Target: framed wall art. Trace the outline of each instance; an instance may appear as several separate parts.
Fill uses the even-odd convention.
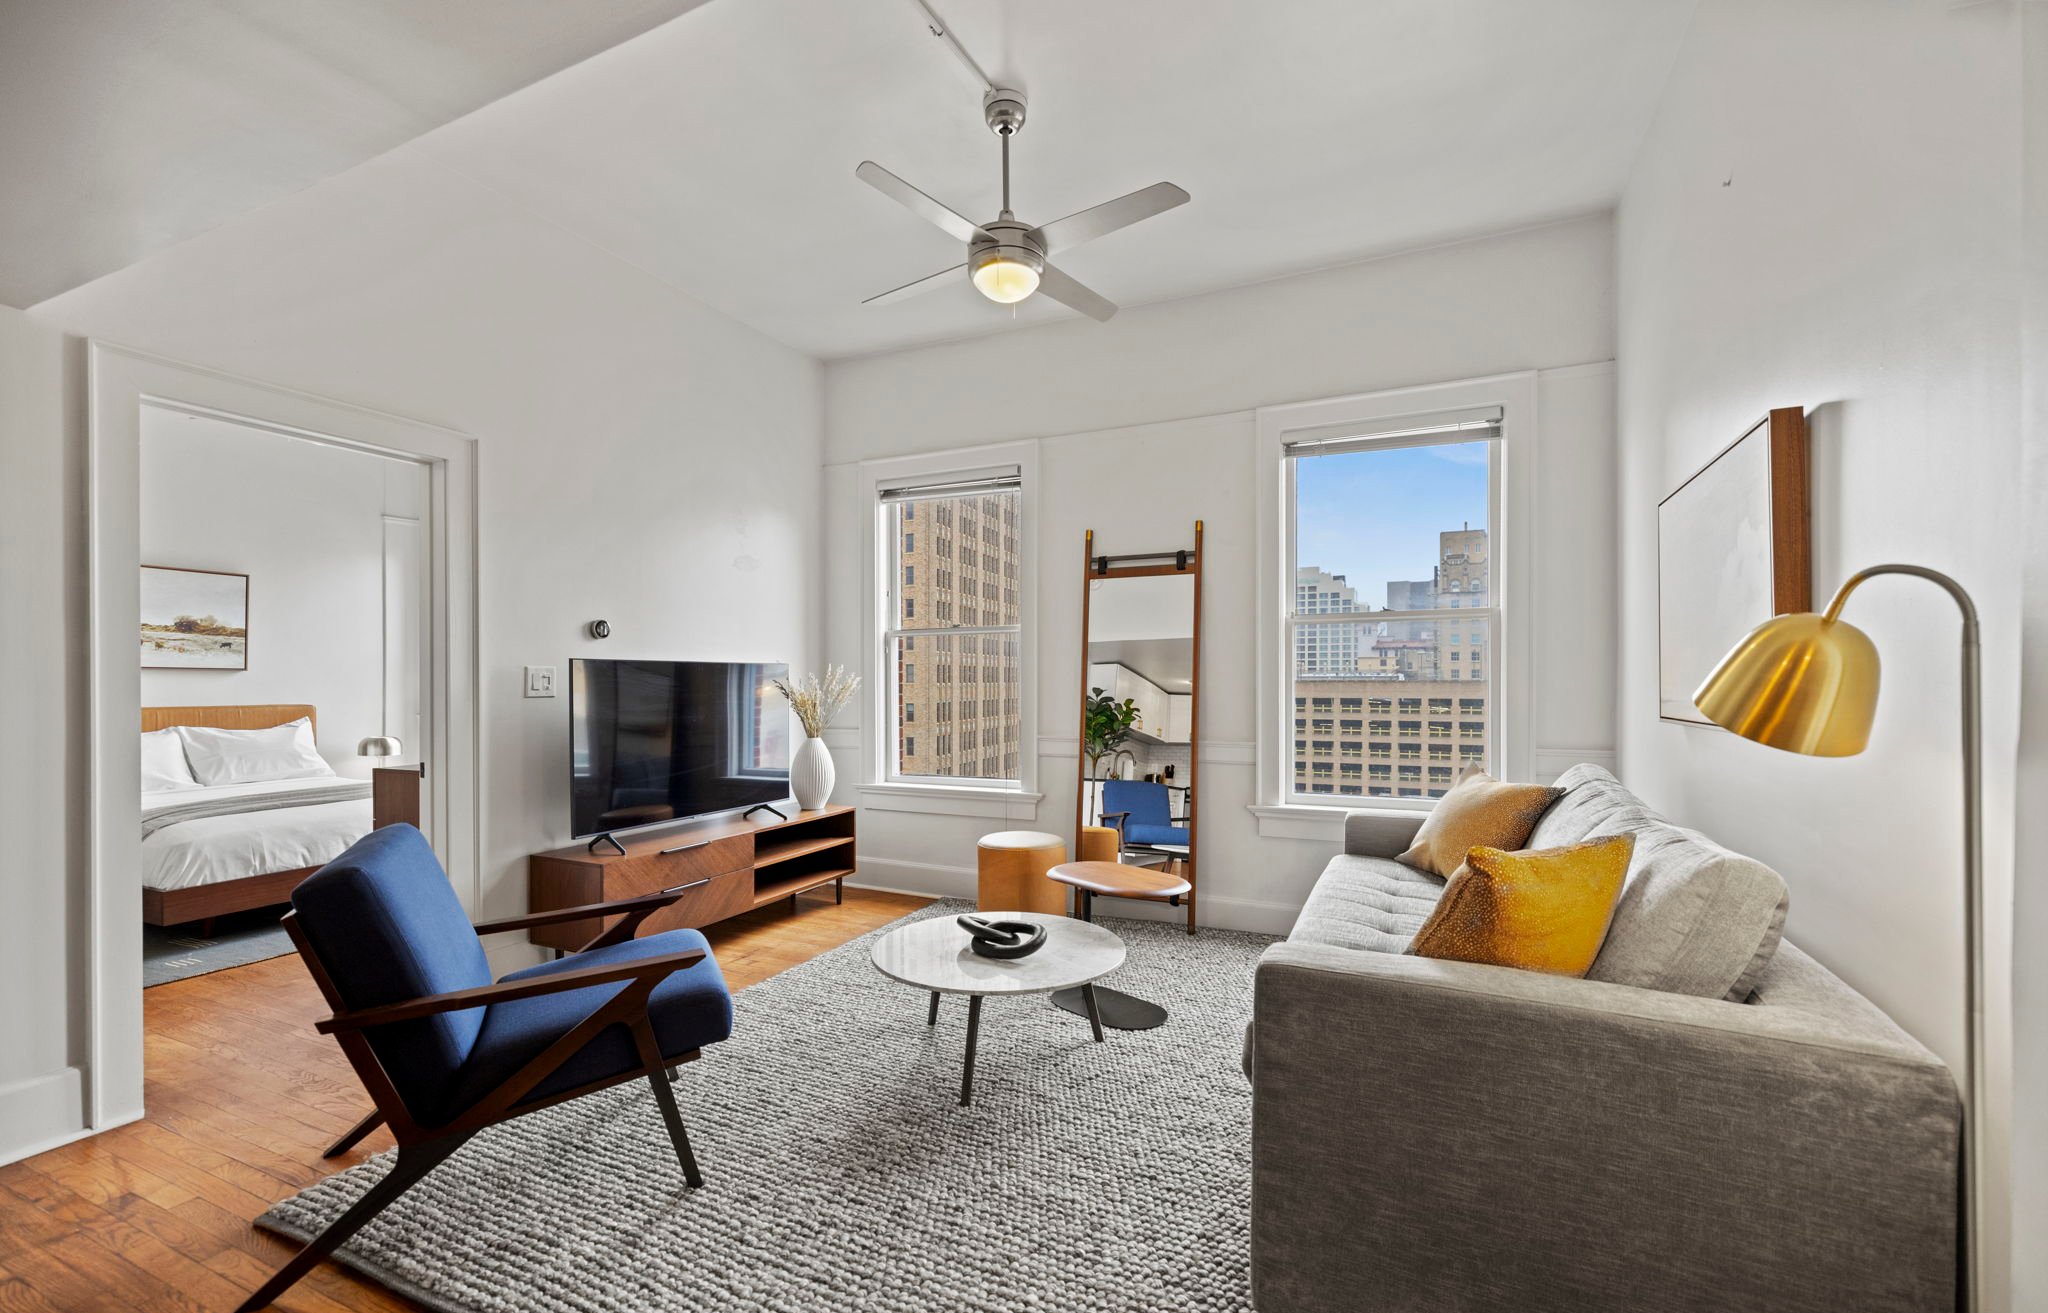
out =
[[[140,648],[142,669],[247,670],[249,578],[246,574],[143,565],[140,574]]]
[[[1773,615],[1811,609],[1811,558],[1807,432],[1803,408],[1775,408],[1660,501],[1658,513],[1658,591],[1660,717],[1667,720],[1705,725],[1710,723],[1693,705],[1693,693],[1737,640]]]

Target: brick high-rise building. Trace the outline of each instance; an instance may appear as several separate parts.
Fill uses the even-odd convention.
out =
[[[1388,581],[1388,610],[1433,613],[1427,618],[1379,621],[1360,644],[1353,666],[1338,671],[1297,651],[1294,709],[1294,790],[1303,795],[1432,798],[1445,794],[1461,768],[1488,762],[1491,733],[1488,622],[1485,617],[1459,618],[1453,612],[1491,606],[1487,532],[1468,528],[1440,533],[1439,562],[1429,581]]]
[[[900,639],[897,654],[897,771],[901,775],[977,779],[1018,779],[1022,729],[1017,637],[1014,633],[947,634],[946,629],[1014,625],[1018,622],[1019,542],[1016,493],[989,494],[900,502],[895,508],[898,627],[909,632]]]

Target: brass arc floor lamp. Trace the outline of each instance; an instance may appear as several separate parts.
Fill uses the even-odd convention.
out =
[[[1712,721],[1751,741],[1804,755],[1847,756],[1862,752],[1867,743],[1880,688],[1877,648],[1863,632],[1838,618],[1850,594],[1867,579],[1886,574],[1910,575],[1934,582],[1948,592],[1962,611],[1961,680],[1964,828],[1965,1065],[1967,1070],[1963,1130],[1961,1306],[1975,1309],[1980,1285],[1979,1225],[1982,1173],[1980,1129],[1985,1102],[1983,1000],[1981,735],[1979,630],[1976,609],[1967,591],[1951,577],[1926,567],[1888,563],[1858,571],[1843,584],[1823,614],[1804,612],[1779,615],[1754,629],[1720,663],[1695,694],[1695,705]]]

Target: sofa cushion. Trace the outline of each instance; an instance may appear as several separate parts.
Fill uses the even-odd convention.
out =
[[[1387,858],[1340,855],[1331,860],[1296,921],[1289,938],[1295,942],[1402,954],[1444,893],[1444,881]]]
[[[1765,864],[1727,850],[1697,832],[1671,825],[1600,767],[1584,764],[1571,768],[1556,783],[1568,792],[1544,814],[1529,839],[1530,848],[1559,847],[1626,832],[1635,838],[1634,858],[1606,942],[1585,978],[1683,994],[1745,1002],[1777,949],[1790,899],[1782,877]]]

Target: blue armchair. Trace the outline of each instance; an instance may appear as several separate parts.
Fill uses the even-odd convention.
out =
[[[1103,785],[1103,820],[1119,829],[1123,845],[1188,845],[1188,829],[1172,824],[1168,785],[1146,781],[1108,780]]]
[[[680,897],[672,892],[470,925],[432,849],[416,828],[399,823],[374,831],[296,887],[284,925],[334,1013],[315,1028],[336,1037],[377,1109],[328,1152],[336,1153],[382,1123],[389,1123],[399,1150],[390,1172],[240,1306],[242,1313],[267,1306],[341,1243],[485,1127],[630,1080],[648,1080],[689,1188],[703,1183],[673,1093],[674,1068],[731,1034],[731,998],[704,936],[692,929],[632,938],[646,916]],[[518,971],[493,984],[480,938],[484,934],[615,915],[621,918],[571,957]]]

